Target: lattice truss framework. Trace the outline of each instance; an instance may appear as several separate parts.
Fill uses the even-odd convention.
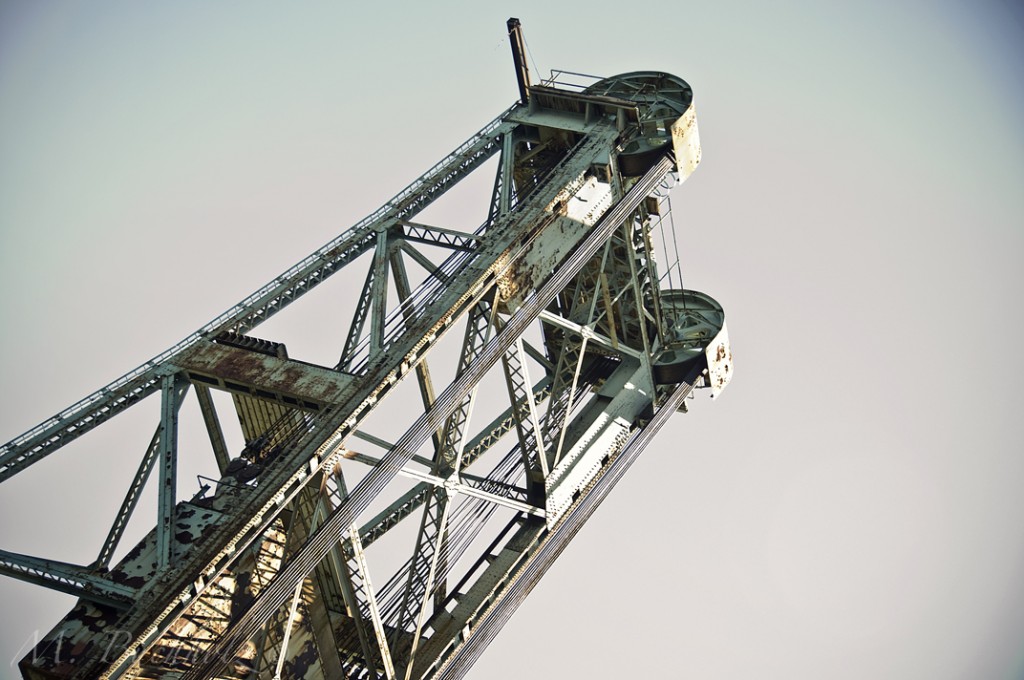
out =
[[[674,256],[668,190],[695,169],[700,154],[690,90],[684,81],[666,74],[641,72],[572,87],[555,78],[541,83],[378,210],[174,347],[0,448],[0,481],[6,480],[147,398],[160,401],[160,418],[95,562],[83,566],[0,551],[0,572],[73,594],[80,602],[20,663],[28,678],[420,678],[461,676],[651,438],[697,384],[722,389],[730,364],[720,308],[705,296],[685,297]],[[291,359],[284,344],[251,336],[256,327],[340,271],[364,267],[357,303],[333,366]],[[426,208],[491,158],[498,160],[487,212],[477,230],[462,230],[415,221]],[[179,410],[194,397],[221,477],[187,500],[178,496]],[[156,526],[136,546],[119,556],[121,537],[154,470],[158,492]],[[233,452],[221,424],[229,417],[215,392],[229,394],[245,443]]]

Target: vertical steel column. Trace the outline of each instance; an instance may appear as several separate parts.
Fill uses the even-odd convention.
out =
[[[158,492],[158,517],[156,533],[157,564],[160,571],[166,570],[171,566],[173,559],[173,537],[176,500],[178,412],[184,392],[178,389],[180,374],[174,373],[163,376],[161,387],[161,416],[159,444],[160,470]]]
[[[373,277],[371,294],[372,300],[371,336],[370,353],[377,351],[382,347],[386,320],[388,279],[388,230],[380,230],[377,235],[377,240],[373,263]]]

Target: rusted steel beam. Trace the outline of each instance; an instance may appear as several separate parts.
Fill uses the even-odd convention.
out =
[[[323,367],[290,359],[281,358],[228,345],[202,340],[175,360],[175,364],[186,372],[189,379],[195,383],[253,397],[277,402],[287,407],[316,412],[329,405],[341,402],[348,392],[352,382],[351,376]]]

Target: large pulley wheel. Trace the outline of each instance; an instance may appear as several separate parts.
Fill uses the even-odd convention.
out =
[[[653,369],[655,380],[660,384],[676,384],[684,380],[697,362],[706,362],[706,350],[725,325],[725,314],[720,304],[708,295],[694,290],[668,290],[661,293],[661,312],[665,330],[663,343],[655,355]]]

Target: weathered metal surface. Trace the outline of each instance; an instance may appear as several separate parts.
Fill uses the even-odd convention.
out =
[[[676,159],[677,169],[682,179],[689,177],[696,169],[701,159],[701,150],[699,134],[695,110],[692,106],[671,126],[672,143]]]
[[[723,323],[721,330],[709,345],[706,351],[708,366],[708,381],[710,385],[713,398],[719,395],[725,388],[732,378],[733,370],[732,354],[726,325]]]
[[[165,413],[101,555],[109,556],[156,459],[171,490],[176,467],[175,415],[188,380],[194,381],[222,475],[213,488],[182,504],[164,492],[156,529],[110,572],[96,571],[94,584],[138,588],[137,605],[122,609],[96,602],[80,604],[21,664],[26,677],[70,678],[341,677],[458,677],[515,607],[694,382],[706,381],[717,395],[733,370],[724,325],[703,317],[713,333],[684,349],[688,297],[662,289],[649,229],[667,213],[661,201],[673,170],[685,178],[700,159],[689,85],[670,74],[638,71],[564,90],[552,81],[522,89],[529,106],[514,106],[374,214],[170,351],[68,411],[72,423],[47,422],[0,450],[0,476],[16,472],[77,434],[78,425],[128,406],[163,383]],[[336,369],[289,359],[283,345],[242,334],[371,249],[365,281]],[[474,234],[413,221],[418,212],[495,152],[502,153],[487,218]],[[365,440],[386,450],[381,457],[351,452],[346,445],[368,416],[414,374],[424,409],[404,430]],[[414,555],[390,575],[377,573],[365,549],[419,508],[423,508]],[[509,408],[483,425],[472,422],[476,392],[494,367],[506,380]],[[208,387],[231,391],[247,445],[230,459]],[[464,318],[466,329],[456,377],[441,383],[426,362]],[[544,354],[530,348],[522,335],[543,317]],[[350,492],[343,481],[342,466],[371,466]],[[403,261],[407,255],[430,274],[413,288]],[[443,247],[450,255],[441,261],[415,250],[413,241]],[[463,470],[505,443],[482,474]],[[398,492],[397,474],[420,482]],[[482,554],[471,550],[481,536],[491,541]],[[368,522],[363,516],[372,504],[382,509]],[[694,349],[684,362],[668,353]],[[73,661],[62,643],[73,634]],[[387,295],[392,280],[398,304]]]
[[[218,343],[201,340],[174,360],[175,365],[188,372],[188,379],[235,393],[278,402],[288,407],[316,411],[327,405],[341,403],[349,392],[352,382],[351,376],[323,367]]]
[[[565,453],[545,481],[547,518],[548,526],[554,526],[612,456],[619,451],[627,436],[637,425],[639,418],[653,409],[655,395],[648,365],[635,361],[624,361],[597,392],[598,398],[592,401],[574,422],[567,435],[569,439]]]
[[[574,193],[559,197],[558,215],[531,244],[502,280],[503,292],[503,302],[511,312],[518,308],[527,295],[531,294],[536,284],[550,274],[577,243],[581,235],[591,228],[611,205],[611,190],[608,185],[600,182],[594,176],[588,176]]]
[[[121,607],[108,606],[83,599],[54,630],[46,636],[21,665],[24,674],[34,673],[36,677],[74,677],[84,661],[96,655],[115,657],[131,642],[132,633],[121,626],[127,615]],[[155,528],[122,559],[120,563],[106,574],[107,580],[128,590],[137,603],[150,602],[151,594],[160,581],[156,532]],[[175,560],[183,560],[196,550],[224,515],[217,506],[230,505],[229,495],[219,499],[180,503],[177,508],[171,546]]]
[[[714,396],[726,386],[731,369],[731,353],[728,347],[727,335],[718,340],[725,327],[725,314],[720,304],[706,294],[691,290],[668,290],[662,292],[661,303],[664,314],[664,327],[653,365],[655,380],[661,384],[676,384],[689,372],[691,364],[698,364],[702,369],[711,366],[713,354],[720,387],[713,391]],[[720,350],[723,357],[716,358]]]

